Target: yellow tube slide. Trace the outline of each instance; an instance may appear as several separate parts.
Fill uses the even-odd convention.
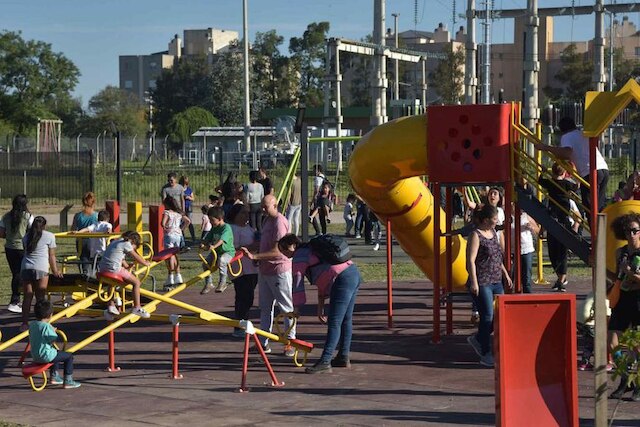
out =
[[[440,279],[433,278],[434,254],[434,198],[419,176],[427,175],[427,120],[425,116],[413,116],[398,119],[377,127],[361,138],[351,156],[349,167],[349,174],[354,189],[382,221],[390,220],[392,225],[392,233],[405,251],[422,271],[435,283],[444,286],[446,261],[445,252],[445,238],[441,238],[439,258],[441,270]],[[458,235],[452,238],[452,268],[454,289],[463,287],[468,279],[465,262],[466,241]],[[444,232],[446,221],[444,212],[441,208],[440,229]]]

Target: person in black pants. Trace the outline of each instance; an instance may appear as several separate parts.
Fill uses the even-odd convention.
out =
[[[551,217],[571,231],[571,226],[567,212],[571,212],[570,200],[567,192],[575,192],[578,188],[577,184],[572,181],[565,179],[566,175],[566,170],[556,162],[552,167],[552,173],[553,177],[551,180],[543,177],[539,178],[539,182],[548,192],[549,200],[549,210]],[[549,256],[553,269],[557,276],[557,280],[552,288],[554,291],[565,292],[568,281],[567,276],[568,252],[567,248],[562,241],[558,239],[550,233],[547,233],[547,240]],[[553,199],[556,203],[552,202]]]

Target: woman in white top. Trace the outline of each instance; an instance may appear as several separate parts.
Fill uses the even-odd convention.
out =
[[[255,288],[258,280],[258,271],[253,261],[246,257],[242,257],[240,261],[242,268],[242,274],[232,280],[235,290],[235,318],[238,320],[247,320],[250,310],[253,305]],[[249,216],[249,209],[246,205],[236,204],[230,210],[226,218],[231,227],[233,233],[234,245],[237,249],[245,246],[251,250],[257,250],[258,245],[255,239],[255,235],[256,231],[248,224]],[[244,337],[244,331],[238,328],[234,328],[233,337]],[[231,268],[238,269],[234,264]]]
[[[49,278],[49,270],[55,277],[63,277],[57,266],[55,255],[56,242],[53,234],[45,230],[46,226],[46,219],[41,216],[35,217],[32,225],[23,239],[23,243],[25,251],[21,266],[21,271],[20,275],[22,280],[23,286],[24,299],[22,309],[22,324],[19,330],[23,331],[28,329],[28,322],[32,300],[35,291],[37,301],[44,300]]]
[[[183,231],[191,222],[188,216],[182,211],[173,197],[168,196],[164,199],[163,204],[165,208],[161,224],[164,231],[164,237],[163,241],[165,249],[176,248],[181,248],[183,245]],[[172,255],[166,262],[168,273],[168,277],[165,283],[165,290],[170,290],[174,285],[183,283],[183,279],[181,275],[179,261],[176,255]]]

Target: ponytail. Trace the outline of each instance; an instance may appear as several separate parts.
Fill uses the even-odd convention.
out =
[[[26,253],[31,254],[35,250],[40,239],[47,224],[46,219],[42,216],[36,216],[31,227],[28,231],[26,235],[26,243],[25,247]]]

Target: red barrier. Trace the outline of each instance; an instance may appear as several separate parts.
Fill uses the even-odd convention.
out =
[[[106,209],[110,215],[110,222],[113,227],[113,232],[120,232],[120,207],[118,202],[114,200],[106,201]]]
[[[496,426],[579,426],[577,383],[575,295],[514,295],[498,295],[496,305],[495,320],[494,353],[496,364]]]
[[[153,247],[154,253],[161,252],[164,248],[163,240],[164,232],[162,226],[162,218],[164,211],[164,206],[160,205],[149,205],[149,229],[152,234],[153,238]]]
[[[179,373],[179,368],[178,370],[179,362],[179,350],[178,346],[179,342],[179,323],[173,324],[172,341],[172,379],[182,379],[183,375]]]
[[[119,367],[115,366],[115,334],[113,329],[109,333],[108,351],[109,353],[109,365],[106,369],[107,372],[116,372],[122,369]]]

